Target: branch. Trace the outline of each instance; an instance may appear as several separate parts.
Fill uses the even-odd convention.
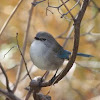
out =
[[[12,46],[4,55],[4,59],[5,57],[13,48],[18,47],[16,46]]]
[[[14,93],[8,92],[0,88],[0,94],[4,94],[3,95],[7,97],[5,98],[9,98],[11,100],[22,100],[20,99],[13,94]]]
[[[30,88],[27,95],[26,96],[25,100],[28,100],[30,96],[32,93],[33,91],[33,93],[34,97],[33,95],[34,99],[35,100],[37,100],[36,97],[37,99],[36,95],[41,89],[41,87],[39,85],[41,81],[42,77],[40,76],[38,76],[34,78],[30,83],[29,88]]]
[[[4,74],[6,81],[6,85],[8,92],[12,92],[9,86],[9,81],[4,69],[3,68],[0,62],[0,67],[2,71],[3,75]]]
[[[66,5],[64,5],[65,7],[68,11],[68,12],[62,15],[61,18],[62,18],[69,13],[74,20],[74,17],[71,13],[72,10],[79,4],[80,0],[78,0],[74,6],[69,10]],[[62,0],[61,0],[62,2],[64,1]]]
[[[41,90],[40,84],[41,84],[41,82],[45,81],[49,73],[49,71],[46,71],[46,73],[42,77],[40,76],[35,77],[30,83],[29,88],[26,88],[28,90],[28,92],[27,94],[25,100],[28,100],[31,95],[33,93],[33,98],[34,98],[34,100],[52,100],[50,98],[48,98],[49,96],[41,95],[37,93]],[[43,96],[44,98],[48,98],[48,99],[43,99]],[[41,99],[38,98],[41,98]],[[42,96],[42,98],[41,97]]]
[[[80,36],[80,37],[83,36],[89,35],[94,36],[98,36],[99,38],[100,34],[100,33],[93,33],[91,32],[94,27],[92,27],[89,31],[85,33],[81,33]],[[73,39],[75,37],[64,37],[60,36],[56,38],[67,39],[68,42],[68,39]],[[66,42],[66,41],[65,40],[65,42]],[[64,47],[64,46],[63,45],[63,47]]]
[[[47,0],[40,0],[42,1],[32,2],[32,4],[34,7],[38,4]]]
[[[58,6],[52,6],[49,4],[49,0],[48,1],[48,7],[46,9],[50,7],[52,8],[56,8],[58,11],[58,13],[61,6],[62,8],[63,4],[62,4]],[[67,0],[63,3],[66,3],[70,0]]]
[[[16,33],[16,35],[17,45],[19,50],[24,62],[27,73],[27,74],[29,77],[31,81],[32,79],[29,73],[27,66],[27,64],[21,51],[20,48],[18,41],[18,33]]]
[[[70,37],[74,29],[74,26],[72,25],[69,31],[67,37],[66,35],[66,39],[63,45],[63,48],[65,48],[66,44],[67,44]]]
[[[78,5],[81,6],[81,4],[82,3],[78,2]],[[77,2],[77,0],[73,0],[76,2]]]
[[[26,32],[24,39],[23,49],[22,52],[23,56],[24,56],[26,48],[27,41],[29,32],[30,25],[32,17],[32,13],[34,9],[35,6],[31,5],[31,7],[29,15],[27,27]],[[23,58],[21,58],[20,65],[19,70],[18,68],[17,78],[15,86],[13,90],[15,92],[16,89],[18,85],[21,75],[23,63]],[[33,3],[37,2],[35,1],[37,0],[33,0]]]
[[[80,30],[80,25],[85,12],[89,2],[89,0],[84,0],[81,8],[77,17],[74,21],[74,33],[75,31],[74,40],[74,45],[72,54],[71,58],[70,58],[68,63],[64,70],[57,76],[56,77],[54,81],[55,81],[54,84],[60,81],[68,72],[71,68],[74,62],[75,62],[76,56],[78,49],[79,44]],[[49,81],[47,82],[45,82],[41,83],[41,87],[46,87],[52,85],[53,82]]]
[[[69,21],[70,23],[71,20],[64,16],[63,15],[60,11],[60,8],[70,0],[67,0],[62,4],[58,6],[51,6],[49,2],[49,0],[48,1],[48,5],[46,9],[46,14],[47,16],[47,11],[50,11],[53,15],[53,12],[48,8],[54,8],[58,10],[59,14]],[[69,13],[69,12],[68,11],[68,13]]]
[[[20,0],[13,10],[10,15],[5,22],[0,31],[0,38],[4,30],[13,16],[17,10],[23,0]]]
[[[70,13],[71,9],[70,11],[67,6],[65,4],[63,0],[61,0],[61,1],[68,12],[71,16],[73,20],[75,19],[71,12]],[[62,18],[64,14],[60,17]],[[75,4],[75,6],[76,6],[76,5]],[[73,8],[72,7],[72,9],[73,9]]]

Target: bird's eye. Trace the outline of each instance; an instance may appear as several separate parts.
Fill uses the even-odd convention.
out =
[[[41,38],[35,37],[36,40],[45,41],[46,39],[45,38]]]
[[[36,40],[41,40],[37,37],[35,37]]]

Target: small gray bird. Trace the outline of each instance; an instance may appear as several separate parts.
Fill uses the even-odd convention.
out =
[[[36,35],[36,36],[33,41],[30,48],[30,56],[33,63],[35,65],[40,69],[47,70],[47,71],[51,70],[55,70],[57,69],[63,64],[64,60],[65,59],[69,60],[69,56],[71,55],[71,52],[63,49],[63,47],[59,44],[58,43],[53,37],[52,35],[46,32],[38,32]],[[89,57],[94,57],[91,55],[81,53],[77,53],[78,56]]]

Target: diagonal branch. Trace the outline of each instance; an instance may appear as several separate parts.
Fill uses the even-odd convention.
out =
[[[22,100],[16,96],[12,93],[10,92],[8,92],[0,88],[0,94],[3,94],[7,99],[6,100]],[[8,99],[8,98],[9,98],[10,99]]]
[[[74,21],[74,33],[75,31],[74,40],[74,45],[72,54],[71,58],[70,58],[68,63],[65,69],[56,77],[54,81],[55,81],[55,83],[59,82],[68,72],[71,68],[74,62],[75,62],[76,56],[78,49],[79,44],[80,30],[80,25],[85,12],[89,2],[89,0],[84,0],[78,15]],[[41,83],[41,86],[44,87],[52,85],[53,82],[49,81],[47,82],[45,82]]]
[[[74,21],[75,18],[74,17],[66,5],[63,0],[61,0],[61,1],[68,12],[71,16]],[[63,17],[62,15],[61,18]],[[76,6],[76,5],[75,4],[75,6]],[[73,9],[73,8],[72,7],[72,9]]]
[[[23,0],[20,0],[13,10],[10,15],[5,22],[0,31],[0,37],[1,37],[4,30],[13,16],[17,10]]]
[[[22,52],[24,58],[24,56],[26,48],[27,41],[29,32],[30,25],[32,17],[32,13],[34,9],[35,6],[31,5],[31,9],[30,10],[28,22],[26,32],[24,39],[23,49]],[[18,70],[17,77],[17,78],[15,86],[13,90],[15,92],[16,89],[18,85],[21,75],[23,63],[23,57],[22,59],[21,57],[20,66]],[[37,2],[35,1],[37,0],[33,0],[33,3]]]
[[[2,72],[4,75],[6,79],[6,85],[8,92],[11,92],[11,90],[9,86],[9,82],[6,72],[5,74],[5,70],[4,70],[2,65],[1,64],[0,62],[0,67],[2,71]]]
[[[16,33],[16,35],[17,45],[20,53],[23,59],[27,73],[27,74],[29,77],[31,81],[32,79],[29,73],[27,66],[27,64],[21,51],[20,48],[18,41],[18,33]]]
[[[66,5],[64,5],[65,7],[68,11],[68,12],[62,15],[61,18],[62,18],[69,13],[74,20],[74,17],[71,12],[75,7],[79,4],[80,0],[78,0],[74,6],[69,10]],[[64,1],[62,0],[61,0],[62,2]]]

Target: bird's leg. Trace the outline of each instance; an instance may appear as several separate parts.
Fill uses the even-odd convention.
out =
[[[59,69],[57,69],[54,75],[51,79],[50,81],[53,82],[55,80],[58,70]]]
[[[45,80],[49,73],[49,71],[46,71],[41,78],[39,85],[41,86],[41,83]]]

